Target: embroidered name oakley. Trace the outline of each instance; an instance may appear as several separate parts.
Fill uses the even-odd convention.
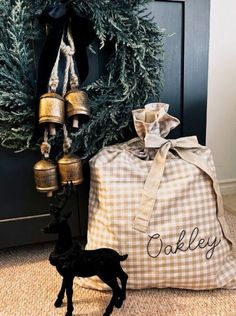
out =
[[[214,253],[216,247],[220,244],[221,240],[216,237],[201,238],[197,235],[199,235],[199,228],[195,227],[188,238],[186,235],[186,231],[184,230],[181,231],[177,241],[174,245],[164,244],[160,234],[157,233],[149,236],[150,238],[147,245],[147,251],[148,255],[152,258],[156,258],[162,253],[166,255],[173,255],[179,252],[193,251],[199,248],[203,249],[207,249],[205,256],[207,260],[211,259]]]

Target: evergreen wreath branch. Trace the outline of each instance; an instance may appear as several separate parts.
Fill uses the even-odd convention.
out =
[[[130,125],[131,119],[131,111],[142,106],[151,97],[159,98],[161,86],[163,67],[163,39],[165,35],[164,31],[155,24],[147,13],[145,7],[149,0],[89,0],[72,0],[74,5],[79,14],[89,15],[94,24],[96,33],[102,48],[106,41],[115,41],[115,49],[106,66],[106,74],[93,83],[85,87],[89,96],[91,111],[90,120],[82,125],[79,130],[68,129],[73,140],[72,151],[80,151],[84,157],[88,157],[104,146],[114,142],[124,140],[125,134]],[[41,31],[36,16],[45,6],[45,1],[37,0],[33,2],[26,0],[11,0],[9,6],[9,0],[0,0],[0,34],[2,41],[0,45],[0,137],[1,145],[18,151],[33,148],[32,140],[34,124],[34,115],[36,103],[36,68],[34,40],[40,38]],[[61,143],[61,132],[51,141],[56,144]],[[58,2],[53,0],[49,3]]]

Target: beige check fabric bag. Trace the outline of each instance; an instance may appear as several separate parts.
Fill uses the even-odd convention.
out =
[[[139,137],[123,144],[106,147],[90,160],[91,176],[91,183],[89,207],[88,240],[86,249],[94,249],[102,247],[112,248],[123,254],[128,253],[128,259],[121,264],[129,276],[128,283],[128,288],[138,289],[155,287],[160,288],[169,287],[191,289],[236,288],[236,265],[235,252],[225,220],[222,199],[216,179],[215,169],[211,153],[209,149],[198,144],[196,137],[186,137],[175,140],[167,140],[163,138],[173,128],[179,124],[178,120],[167,113],[168,106],[164,104],[149,104],[143,109],[133,111],[134,123]],[[97,289],[106,289],[105,284],[96,277],[78,280],[81,286]]]

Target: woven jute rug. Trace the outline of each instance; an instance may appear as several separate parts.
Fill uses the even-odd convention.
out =
[[[54,301],[60,286],[61,280],[55,269],[48,263],[48,256],[54,244],[43,244],[45,245],[30,246],[0,251],[0,316],[56,316],[65,315],[66,309],[65,303],[60,309],[54,308]],[[236,316],[236,290],[191,291],[187,290],[165,289],[160,290],[154,289],[150,290],[127,291],[127,298],[124,305],[120,310],[114,309],[113,315],[172,316]],[[74,286],[74,315],[102,315],[105,308],[111,297],[111,293],[82,289],[76,283]],[[236,241],[236,217],[227,212],[227,220]]]

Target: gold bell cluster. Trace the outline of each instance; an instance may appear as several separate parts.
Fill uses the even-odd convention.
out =
[[[35,178],[36,188],[39,192],[46,193],[48,197],[52,196],[54,191],[58,190],[60,184],[64,185],[68,182],[72,182],[74,185],[78,185],[83,182],[82,164],[81,160],[78,156],[70,154],[64,154],[62,158],[57,161],[57,164],[52,161],[48,159],[43,159],[38,162],[34,165],[34,174]]]
[[[90,108],[88,104],[88,97],[86,93],[78,89],[74,89],[69,91],[65,94],[64,98],[58,94],[53,92],[49,92],[44,94],[40,97],[39,110],[39,124],[42,124],[49,129],[49,135],[56,136],[56,125],[63,125],[67,119],[70,123],[72,120],[72,126],[78,128],[79,126],[79,120],[85,116],[90,117]]]
[[[73,154],[69,153],[71,142],[66,127],[66,118],[71,121],[74,127],[79,127],[79,122],[80,116],[90,116],[90,109],[88,103],[88,98],[86,93],[77,89],[72,89],[65,94],[64,98],[54,92],[50,92],[46,93],[40,97],[39,112],[39,124],[45,124],[44,142],[41,145],[41,152],[44,158],[34,165],[34,173],[36,188],[39,192],[46,193],[48,197],[52,196],[54,191],[58,190],[60,184],[63,185],[71,181],[74,185],[78,185],[83,182],[82,163],[80,157]],[[51,147],[48,141],[48,135],[56,135],[56,124],[63,126],[64,136],[64,143],[63,147],[64,155],[55,163],[49,159],[49,156]]]
[[[75,51],[72,35],[68,26],[67,33],[66,29],[63,35],[57,57],[49,79],[49,91],[40,97],[39,106],[39,124],[44,126],[44,140],[41,146],[41,152],[44,158],[34,165],[34,172],[36,188],[39,192],[47,193],[48,196],[52,196],[54,191],[58,190],[59,186],[71,182],[75,185],[82,183],[83,179],[81,158],[69,152],[71,145],[71,140],[68,135],[66,123],[70,124],[78,129],[80,120],[90,116],[90,108],[88,102],[88,98],[87,94],[78,88],[78,77],[76,73],[73,58]],[[55,163],[49,159],[50,151],[51,147],[48,141],[48,135],[55,136],[59,126],[63,128],[64,139],[63,148],[64,155]],[[56,92],[59,82],[59,66],[61,53],[63,54],[66,61],[65,68],[62,96]],[[66,91],[69,81],[70,76],[70,90]],[[66,33],[66,40],[63,39]]]

